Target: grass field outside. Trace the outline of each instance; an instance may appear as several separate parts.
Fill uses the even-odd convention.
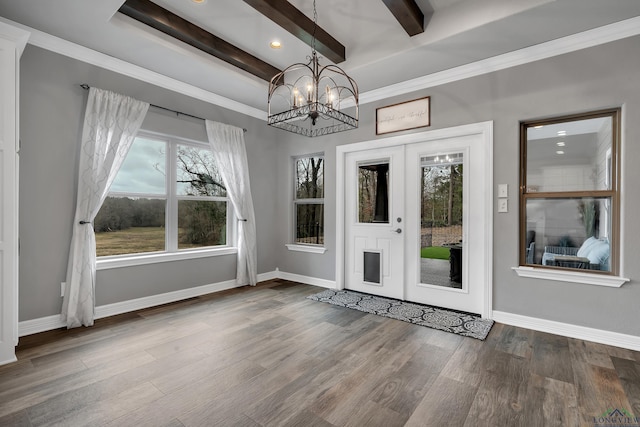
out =
[[[421,249],[421,258],[439,259],[448,260],[450,256],[450,249],[445,247],[435,246],[425,247]]]
[[[132,227],[124,230],[96,233],[96,251],[98,257],[102,256],[119,255],[165,251],[165,227]],[[200,247],[203,245],[181,243],[179,245],[179,249],[186,249]],[[183,234],[183,230],[179,229],[178,233],[179,241]]]
[[[96,233],[96,250],[97,256],[104,256],[163,251],[165,250],[165,227],[132,227],[124,230]]]

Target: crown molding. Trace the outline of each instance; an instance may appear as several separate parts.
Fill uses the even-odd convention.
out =
[[[204,101],[234,111],[266,121],[267,113],[261,110],[208,91],[147,69],[96,51],[49,34],[0,17],[0,21],[27,31],[31,34],[28,43],[35,46],[112,71],[130,77]]]
[[[471,63],[369,91],[360,94],[361,105],[493,72],[595,46],[630,37],[640,35],[640,16],[579,33]],[[1,17],[0,22],[22,29],[30,33],[29,44],[140,80],[237,112],[266,121],[267,113],[261,110],[141,67],[76,44]]]
[[[518,50],[420,77],[366,92],[360,94],[360,105],[392,97],[473,77],[521,65],[591,47],[634,36],[640,34],[640,16],[614,23]]]
[[[29,32],[8,23],[4,20],[0,20],[0,37],[10,40],[15,43],[17,49],[18,59],[22,54],[30,36]]]

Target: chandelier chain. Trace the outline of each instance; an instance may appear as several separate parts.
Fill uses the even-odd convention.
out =
[[[312,38],[312,43],[311,45],[313,54],[317,53],[316,52],[316,39],[317,19],[316,0],[314,0],[313,3],[313,18],[314,24]]]

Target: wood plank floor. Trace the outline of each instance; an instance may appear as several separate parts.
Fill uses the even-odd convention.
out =
[[[627,350],[504,325],[496,324],[485,342],[305,299],[320,288],[276,279],[253,288],[245,287],[98,321],[94,327],[53,331],[21,338],[16,363],[0,367],[0,426],[371,426],[594,426],[595,418],[615,407],[640,417],[640,353]]]

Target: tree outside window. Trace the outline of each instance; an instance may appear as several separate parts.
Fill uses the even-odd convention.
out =
[[[178,139],[140,134],[135,140],[94,222],[95,229],[97,256],[111,256],[157,252],[166,252],[226,245],[229,227],[226,191],[222,182],[207,144],[187,143]]]
[[[178,230],[178,248],[182,249],[207,246],[226,245],[226,224],[227,210],[226,191],[210,150],[186,145],[178,145],[177,152],[177,170]]]
[[[324,158],[321,154],[294,159],[295,170],[294,195],[294,243],[324,245]]]

